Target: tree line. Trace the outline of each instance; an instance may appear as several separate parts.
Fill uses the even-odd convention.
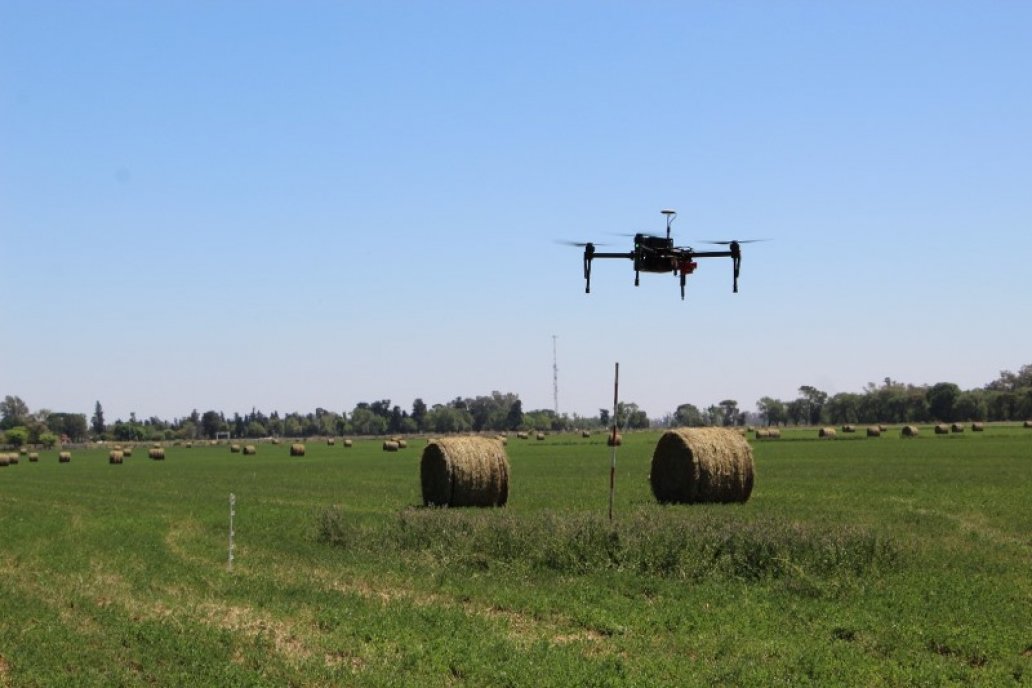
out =
[[[128,419],[107,423],[100,400],[96,402],[92,416],[41,409],[33,413],[18,396],[7,395],[0,404],[0,427],[6,444],[14,446],[33,444],[52,446],[60,441],[80,442],[90,440],[142,441],[213,438],[223,432],[239,438],[404,434],[519,431],[563,431],[611,427],[610,409],[600,409],[597,416],[561,415],[550,409],[524,410],[517,394],[494,391],[489,396],[457,397],[450,402],[428,405],[419,397],[406,409],[386,399],[358,403],[348,412],[317,408],[311,413],[264,413],[253,408],[250,413],[226,415],[218,410],[197,411],[169,421],[154,416],[140,420],[133,412]],[[621,402],[617,408],[617,425],[622,429],[675,426],[808,425],[859,423],[910,423],[1019,420],[1032,418],[1032,363],[1015,372],[1005,371],[984,387],[966,391],[949,382],[917,386],[885,378],[881,384],[869,383],[862,392],[831,394],[804,384],[795,399],[785,400],[764,396],[756,402],[756,412],[743,411],[736,400],[726,399],[702,409],[686,402],[662,418],[650,420],[646,412],[633,402]]]

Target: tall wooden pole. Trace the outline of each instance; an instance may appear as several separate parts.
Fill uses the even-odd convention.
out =
[[[617,449],[618,421],[618,395],[619,363],[615,363],[614,388],[613,422],[610,441],[611,447],[610,483],[609,498],[609,508],[608,512],[610,523],[613,518],[613,508],[615,488],[616,455]]]

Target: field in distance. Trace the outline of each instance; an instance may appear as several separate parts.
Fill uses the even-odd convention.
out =
[[[381,451],[381,440],[356,440],[352,448],[309,440],[304,457],[289,457],[289,444],[258,443],[255,456],[232,453],[227,445],[165,446],[165,461],[150,460],[143,444],[120,465],[108,464],[108,449],[73,450],[69,463],[59,463],[56,449],[0,470],[0,686],[189,685],[193,686],[380,685],[518,686],[903,685],[1022,685],[1032,682],[1032,429],[992,425],[984,431],[938,435],[924,426],[918,438],[901,439],[896,425],[876,439],[859,432],[818,440],[816,428],[784,430],[781,439],[753,441],[757,480],[751,499],[743,505],[660,506],[648,485],[649,463],[659,432],[628,433],[618,451],[615,522],[606,520],[610,453],[603,433],[508,440],[510,501],[504,509],[421,509],[419,462],[423,438],[392,454]],[[236,494],[236,556],[232,572],[227,571],[229,493]]]

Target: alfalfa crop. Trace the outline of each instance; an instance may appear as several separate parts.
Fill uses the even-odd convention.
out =
[[[290,447],[290,456],[305,456],[305,445],[301,443],[293,443]]]
[[[658,441],[651,464],[650,481],[654,497],[662,503],[746,502],[749,498],[754,484],[754,465],[751,447],[746,440],[733,430],[721,428],[681,428],[665,432]]]
[[[440,438],[426,446],[423,451],[420,464],[420,473],[424,505],[429,506],[504,506],[507,502],[509,486],[509,462],[504,448],[498,440],[481,437]]]

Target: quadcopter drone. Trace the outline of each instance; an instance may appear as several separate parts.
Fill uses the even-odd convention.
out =
[[[591,264],[594,259],[622,258],[632,260],[635,273],[635,286],[639,286],[640,272],[659,273],[671,273],[679,277],[682,301],[684,299],[686,278],[695,271],[698,266],[694,259],[704,258],[731,257],[733,264],[733,292],[737,294],[741,260],[741,244],[759,241],[764,239],[721,241],[707,241],[702,243],[728,246],[728,250],[708,251],[696,251],[690,247],[674,246],[671,236],[671,226],[677,211],[667,209],[660,211],[666,218],[666,236],[655,236],[640,233],[633,235],[634,245],[633,251],[626,253],[600,252],[596,250],[596,243],[560,242],[584,248],[583,265],[586,284],[585,293],[590,293]]]

